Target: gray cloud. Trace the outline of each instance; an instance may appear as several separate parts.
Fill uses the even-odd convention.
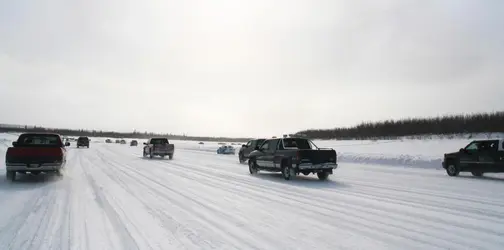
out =
[[[190,0],[186,1],[90,0],[71,1],[55,0],[47,2],[24,0],[0,3],[0,117],[6,122],[123,130],[140,129],[195,134],[244,136],[269,135],[315,127],[347,126],[365,120],[444,114],[451,112],[489,111],[502,109],[504,45],[504,34],[500,31],[504,24],[504,2],[496,0],[430,0],[338,1],[330,0],[308,1],[267,0],[245,1],[220,0],[216,1]]]

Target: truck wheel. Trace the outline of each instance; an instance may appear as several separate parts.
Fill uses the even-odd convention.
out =
[[[459,175],[460,171],[458,167],[455,164],[451,163],[447,166],[446,171],[449,176],[455,176]]]
[[[14,171],[6,171],[6,178],[11,181],[15,181],[16,176],[16,172]]]
[[[173,158],[173,154],[170,154],[169,157],[170,160],[174,159]]]
[[[242,165],[245,161],[245,159],[242,153],[240,153],[239,156],[239,161]]]
[[[249,159],[248,163],[250,175],[251,174],[253,175],[258,173],[258,169],[256,163],[254,159]]]
[[[143,153],[143,157],[147,157],[147,155],[144,149]]]
[[[475,171],[473,171],[471,172],[473,176],[481,177],[483,174],[483,172]]]
[[[318,172],[317,175],[320,181],[321,180],[327,180],[329,175],[329,173],[327,172]]]
[[[153,153],[151,152],[153,151],[150,151],[149,156],[151,159],[154,157]]]

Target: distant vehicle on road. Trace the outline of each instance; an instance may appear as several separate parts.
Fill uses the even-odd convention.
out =
[[[233,146],[229,145],[224,145],[220,147],[217,150],[217,154],[233,154],[234,156],[235,152],[235,148]]]
[[[249,170],[250,174],[255,174],[260,170],[272,172],[281,172],[285,180],[288,180],[300,173],[307,175],[315,172],[320,180],[326,180],[329,175],[333,173],[333,169],[337,169],[337,155],[335,149],[326,149],[318,148],[310,139],[292,137],[294,138],[278,138],[265,140],[261,146],[256,146],[255,150],[249,154]]]
[[[16,141],[12,143],[13,147],[8,148],[5,156],[6,174],[7,179],[15,182],[16,173],[21,173],[25,174],[29,172],[34,175],[44,172],[49,173],[49,172],[61,175],[61,169],[65,168],[66,160],[66,156],[67,152],[64,146],[70,146],[69,142],[63,143],[60,135],[52,133],[22,133]]]
[[[124,140],[120,140],[120,144],[126,144],[127,143],[126,140],[122,139]]]
[[[138,141],[134,140],[133,139],[130,143],[130,146],[137,146],[138,145]]]
[[[121,142],[119,141],[121,140],[117,139],[116,138],[115,143],[119,144]]]
[[[258,138],[260,139],[254,139],[249,141],[245,144],[243,144],[238,153],[239,161],[241,163],[245,163],[248,158],[250,153],[255,150],[256,147],[261,145],[266,139],[262,138]]]
[[[108,143],[112,143],[112,140],[110,139],[106,139],[106,141],[104,142]]]
[[[143,156],[145,157],[150,156],[148,157],[153,158],[155,156],[159,156],[163,157],[168,156],[170,160],[171,159],[173,158],[175,148],[174,144],[170,144],[168,139],[166,138],[150,138],[145,144],[144,142],[143,152]]]
[[[475,140],[471,142],[463,148],[456,152],[444,154],[444,159],[442,163],[443,168],[444,168],[449,176],[457,176],[461,172],[471,172],[473,176],[481,176],[485,173],[499,173],[504,172],[504,140],[497,140],[493,139],[491,140]]]
[[[82,136],[77,139],[77,148],[84,147],[90,148],[89,147],[90,141],[88,137]]]

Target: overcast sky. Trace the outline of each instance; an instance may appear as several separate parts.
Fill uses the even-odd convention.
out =
[[[365,121],[469,112],[504,110],[504,0],[211,0],[150,1],[146,0],[0,0],[0,123],[26,124],[59,127],[129,131],[135,130],[217,136],[270,136],[312,128],[329,128],[353,125]]]

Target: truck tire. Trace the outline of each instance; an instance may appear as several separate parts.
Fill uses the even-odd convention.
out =
[[[149,157],[151,160],[154,156],[152,150],[149,152]]]
[[[6,178],[11,181],[15,181],[16,175],[16,171],[6,171]]]
[[[173,158],[173,154],[170,154],[169,157],[170,160],[174,159]]]
[[[327,172],[318,172],[317,175],[320,181],[321,180],[323,181],[328,179],[329,173]]]
[[[460,172],[459,168],[453,163],[451,163],[447,166],[446,171],[449,176],[458,176]]]
[[[239,153],[239,162],[242,164],[246,161],[242,153]]]
[[[483,172],[477,171],[473,171],[471,172],[473,176],[480,177],[483,175]]]
[[[296,176],[296,172],[294,168],[292,168],[290,163],[288,161],[284,160],[282,162],[282,176],[283,176],[285,180],[289,180]]]
[[[249,169],[250,174],[254,175],[258,173],[258,169],[256,164],[255,159],[249,159],[248,163]]]

